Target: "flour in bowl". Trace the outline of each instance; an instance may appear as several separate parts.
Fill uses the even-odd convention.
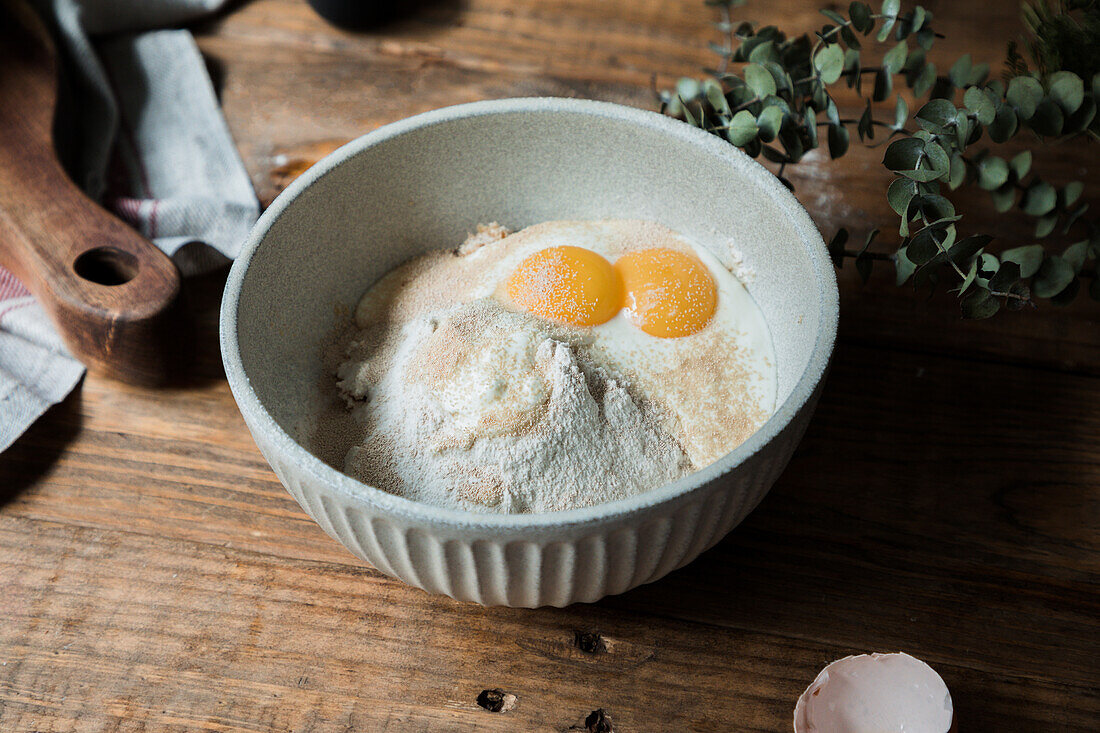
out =
[[[496,225],[483,227],[456,250],[426,254],[385,275],[360,301],[337,373],[338,387],[359,430],[343,459],[343,470],[366,483],[416,501],[477,512],[552,512],[602,503],[643,493],[704,467],[741,443],[771,415],[776,397],[774,355],[767,326],[747,291],[720,262],[666,228],[651,222],[611,220],[595,222],[547,222],[513,234]]]

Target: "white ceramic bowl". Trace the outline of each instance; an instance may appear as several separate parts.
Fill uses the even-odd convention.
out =
[[[530,607],[592,601],[658,579],[713,546],[756,506],[786,465],[811,416],[834,343],[838,313],[836,278],[820,235],[799,203],[767,170],[722,140],[655,113],[604,103],[567,99],[505,99],[440,109],[385,126],[335,151],[293,182],[260,219],[229,275],[221,311],[221,346],[228,381],[256,443],[290,493],[327,533],[379,570],[425,590],[483,604]],[[545,220],[603,218],[654,219],[704,244],[722,244],[731,232],[740,232],[745,260],[757,273],[748,287],[771,327],[778,364],[778,410],[746,443],[706,469],[640,496],[596,506],[542,515],[480,515],[424,505],[374,489],[330,467],[305,449],[300,439],[315,413],[321,373],[319,340],[332,328],[336,304],[353,305],[368,285],[396,265],[431,248],[453,247],[480,222],[495,220],[515,229]]]

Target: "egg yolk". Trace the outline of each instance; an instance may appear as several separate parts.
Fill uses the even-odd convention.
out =
[[[629,319],[644,332],[660,338],[674,338],[696,333],[707,325],[715,310],[717,298],[717,290],[713,279],[705,265],[692,255],[666,248],[653,248],[630,252],[619,258],[613,266],[621,276],[624,292],[624,303]]]
[[[604,323],[612,318],[621,307],[623,297],[620,276],[608,261],[596,252],[575,246],[556,246],[541,250],[525,258],[508,279],[506,287],[508,296],[516,306],[540,318],[569,326],[592,326]]]

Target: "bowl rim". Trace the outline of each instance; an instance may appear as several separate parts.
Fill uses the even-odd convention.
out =
[[[220,310],[220,344],[227,382],[251,432],[262,431],[264,441],[277,447],[296,466],[315,479],[357,502],[364,502],[389,515],[442,528],[507,531],[581,527],[636,514],[684,497],[741,466],[783,431],[812,396],[827,368],[835,341],[839,311],[839,295],[836,276],[823,239],[806,210],[774,175],[739,149],[689,124],[655,112],[602,101],[551,97],[520,97],[474,102],[440,108],[387,124],[351,141],[321,159],[281,192],[253,227],[228,275]],[[433,505],[394,495],[364,483],[328,465],[291,437],[273,418],[258,397],[243,366],[238,339],[238,309],[242,288],[250,263],[271,228],[299,195],[340,165],[365,150],[423,128],[471,118],[514,113],[593,116],[638,126],[684,141],[728,162],[773,197],[787,214],[810,257],[818,299],[820,325],[808,362],[790,393],[765,424],[737,448],[703,469],[641,494],[609,502],[556,512],[523,514],[482,514]]]

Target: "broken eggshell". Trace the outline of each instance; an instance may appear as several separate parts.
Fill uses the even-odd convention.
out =
[[[887,731],[902,733],[954,733],[953,706],[950,694],[942,678],[927,664],[905,653],[879,654],[875,653],[845,657],[827,665],[799,698],[794,713],[794,733],[880,733]]]

